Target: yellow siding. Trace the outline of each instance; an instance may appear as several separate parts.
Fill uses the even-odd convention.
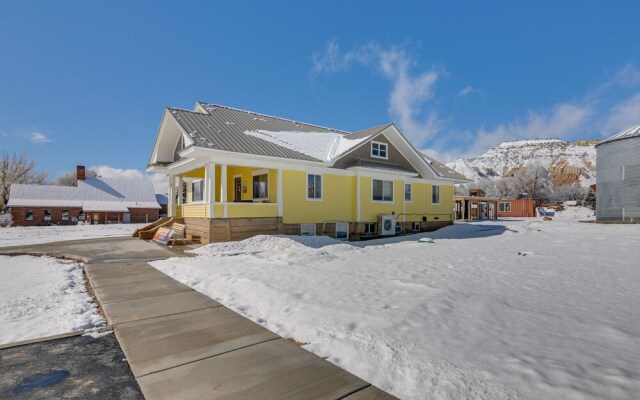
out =
[[[431,185],[420,183],[412,183],[412,202],[405,202],[405,208],[406,218],[402,221],[422,221],[422,215],[431,211],[427,208],[430,204]],[[403,195],[404,197],[404,190]]]
[[[262,168],[254,168],[234,166],[230,166],[227,168],[228,176],[227,181],[228,199],[229,203],[234,201],[234,190],[235,192],[234,183],[235,175],[241,175],[241,179],[243,186],[246,182],[247,192],[245,193],[241,193],[241,199],[244,201],[251,201],[253,198],[253,171],[260,170]],[[272,203],[277,202],[277,170],[269,169],[268,171],[268,201]]]
[[[431,205],[431,188],[429,188],[429,197],[428,201],[431,206],[430,208],[432,213],[442,215],[438,215],[440,221],[450,221],[453,210],[453,197],[454,189],[452,185],[440,185],[440,205]]]
[[[322,174],[323,200],[306,200],[307,180],[307,174],[302,171],[283,170],[283,191],[284,223],[319,223],[329,221],[355,221],[355,177],[327,174]]]
[[[182,206],[182,217],[201,218],[207,218],[207,208],[208,208],[206,204],[187,204]]]
[[[283,170],[283,223],[319,223],[331,221],[356,221],[356,209],[357,177],[329,174],[323,174],[323,200],[306,200],[307,176],[305,171]],[[431,204],[432,185],[424,183],[412,183],[412,201],[404,203],[404,179],[394,179],[394,202],[373,202],[372,197],[372,178],[363,176],[360,180],[361,215],[360,222],[377,220],[380,215],[396,213],[401,221],[418,221],[426,214],[431,221],[437,216],[441,222],[451,220],[453,204],[453,185],[440,185],[440,204]],[[253,200],[253,172],[261,168],[231,166],[227,168],[228,218],[255,217],[277,217],[277,170],[269,168],[269,204],[230,203],[234,200],[234,175],[241,175],[242,182],[246,184],[247,192],[241,194],[242,200]],[[204,204],[189,204],[192,198],[191,185],[187,185],[187,203],[182,207],[176,207],[176,217],[195,217],[208,218],[208,206]],[[221,167],[216,164],[216,202],[220,202]],[[204,178],[204,168],[200,168],[181,176],[195,178]],[[215,218],[223,218],[224,209],[222,204],[214,204]]]
[[[428,220],[432,220],[437,216],[439,221],[450,221],[453,205],[453,185],[440,185],[440,204],[436,205],[432,204],[432,184],[413,183],[412,188],[412,201],[405,204],[406,214],[419,214],[417,215],[406,215],[406,221],[417,221],[421,219],[422,214],[427,214]]]
[[[204,179],[205,175],[205,170],[204,166],[194,170],[187,173],[186,173],[179,175],[183,177],[196,178],[200,178]]]
[[[361,181],[361,221],[376,221],[381,214],[392,214],[394,211],[397,215],[403,213],[404,187],[404,180],[394,180],[394,185],[393,202],[378,202],[372,200],[372,177],[360,177]]]
[[[227,204],[229,218],[243,218],[278,217],[278,208],[277,204],[265,203],[240,203],[232,204]],[[220,217],[222,217],[221,213]]]

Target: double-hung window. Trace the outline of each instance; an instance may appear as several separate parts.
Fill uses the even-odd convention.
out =
[[[33,220],[33,210],[29,209],[25,211],[25,220],[29,221]]]
[[[371,142],[371,156],[377,158],[382,158],[387,159],[388,157],[388,147],[386,143],[375,142]]]
[[[433,185],[432,188],[432,204],[439,204],[440,202],[440,187],[437,185]]]
[[[264,174],[258,175],[253,176],[253,199],[259,200],[264,200],[268,199],[268,174]]]
[[[393,181],[382,180],[372,179],[372,201],[386,201],[393,202]]]
[[[46,210],[45,208],[44,213],[44,220],[46,221],[50,221],[51,219],[51,210]]]
[[[307,177],[307,199],[312,200],[322,200],[322,175],[308,174]]]
[[[61,219],[64,220],[69,220],[69,210],[62,210],[61,213]]]
[[[412,185],[410,184],[406,184],[404,185],[405,189],[404,193],[405,199],[405,201],[410,202],[412,201]]]
[[[203,181],[196,181],[192,182],[192,202],[198,202],[203,200]]]

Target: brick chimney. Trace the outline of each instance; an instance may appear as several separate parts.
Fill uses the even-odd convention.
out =
[[[78,181],[87,179],[86,178],[85,167],[83,166],[78,165],[76,169],[76,177]]]

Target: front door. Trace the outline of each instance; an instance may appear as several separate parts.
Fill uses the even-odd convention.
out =
[[[236,202],[240,202],[242,198],[242,190],[241,177],[238,177],[234,178],[234,201]]]

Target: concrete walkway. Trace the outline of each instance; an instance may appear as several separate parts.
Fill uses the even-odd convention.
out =
[[[59,243],[49,245],[58,255],[81,256],[86,260],[85,272],[109,323],[112,327],[146,399],[346,399],[351,400],[395,398],[342,369],[284,339],[148,265],[147,260],[171,257],[178,254],[155,244],[133,239],[120,238],[111,240],[102,239],[89,243]],[[17,252],[31,253],[43,251],[30,246]]]

